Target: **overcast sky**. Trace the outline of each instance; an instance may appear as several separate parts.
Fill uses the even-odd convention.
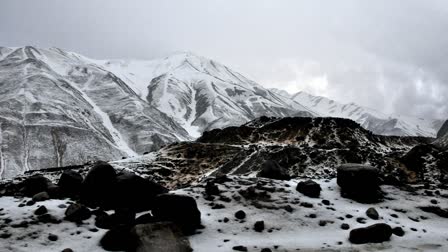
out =
[[[234,0],[204,0],[114,1],[110,0],[60,1],[41,0],[37,1],[1,0],[0,5],[0,45],[7,46],[34,45],[40,47],[54,46],[83,54],[92,58],[131,58],[148,59],[165,56],[175,51],[189,51],[221,62],[265,86],[282,88],[292,93],[302,90],[346,102],[354,102],[388,113],[396,113],[431,118],[448,118],[448,0],[349,0],[327,1],[311,0],[307,1],[293,0],[250,1]]]

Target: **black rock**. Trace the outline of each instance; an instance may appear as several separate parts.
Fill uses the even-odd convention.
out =
[[[38,215],[37,218],[39,222],[46,223],[50,223],[57,224],[61,222],[60,220],[53,216],[47,213],[46,214]]]
[[[254,230],[257,232],[262,232],[264,229],[265,228],[264,221],[258,221],[256,222],[255,222],[254,226]]]
[[[271,252],[273,251],[269,248],[264,248],[260,251],[263,252]]]
[[[183,232],[188,235],[193,234],[195,230],[201,226],[201,214],[197,206],[195,199],[191,197],[183,195],[169,194],[161,194],[156,197],[155,201],[155,205],[151,213],[157,218],[161,220],[173,222],[180,227]]]
[[[32,199],[34,202],[38,202],[43,201],[51,199],[50,198],[49,194],[45,191],[43,192],[42,192],[35,194],[32,198]]]
[[[245,252],[248,251],[247,247],[243,246],[234,246],[232,249],[236,251],[241,251]]]
[[[49,234],[48,237],[49,240],[52,241],[57,241],[58,240],[58,236],[53,234]]]
[[[287,180],[291,178],[287,169],[279,165],[276,161],[272,160],[268,160],[263,163],[263,164],[260,171],[257,175],[257,177],[261,177],[279,180]]]
[[[114,191],[115,193],[117,175],[114,168],[106,162],[97,162],[90,170],[84,180],[81,187],[81,202],[86,205],[90,207],[94,207],[98,206],[103,208],[110,209],[115,198]]]
[[[65,248],[65,249],[60,252],[75,252],[70,248]]]
[[[163,193],[167,193],[168,189],[158,184],[134,174],[129,172],[120,172],[116,178],[116,183],[114,196],[112,204],[115,209],[118,208],[132,209],[137,212],[139,212],[152,209],[154,202],[156,196]]]
[[[32,175],[23,181],[22,185],[23,187],[23,191],[25,195],[31,197],[36,194],[47,190],[50,182],[48,179],[41,175]]]
[[[136,241],[136,246],[135,251],[141,251],[174,252],[190,252],[194,250],[191,247],[187,237],[185,237],[180,229],[175,224],[168,222],[156,222],[158,223],[143,224],[137,225],[131,230],[131,234],[135,237]]]
[[[236,216],[234,217],[241,220],[246,218],[246,213],[242,210],[240,210],[236,212],[234,216]]]
[[[422,210],[426,212],[432,213],[444,218],[448,218],[448,209],[443,209],[437,206],[428,206],[424,207],[418,207]]]
[[[318,198],[320,195],[321,190],[322,190],[319,184],[311,180],[306,180],[308,181],[303,181],[298,183],[296,189],[296,190],[305,195],[309,197],[316,198]]]
[[[219,195],[220,193],[220,191],[217,185],[212,182],[211,183],[210,181],[206,183],[205,190],[206,195]]]
[[[382,193],[379,186],[380,181],[378,175],[378,169],[374,167],[366,165],[360,164],[345,164],[337,167],[337,183],[341,189],[341,196],[343,197],[350,198],[358,202],[363,203],[375,203],[381,201],[383,197]]]
[[[65,170],[61,175],[58,184],[59,187],[64,194],[68,196],[76,196],[80,194],[83,180],[83,178],[81,174],[73,170]]]
[[[341,224],[341,229],[346,230],[350,229],[350,228],[349,224],[345,223]]]
[[[330,205],[330,201],[328,200],[324,200],[326,199],[322,200],[322,204],[327,205],[327,206]]]
[[[367,209],[366,214],[368,217],[374,220],[378,220],[379,218],[379,214],[375,208],[371,207],[372,208]]]
[[[72,204],[66,209],[65,214],[65,219],[70,220],[68,221],[76,222],[78,223],[90,218],[92,214],[91,213],[91,212],[88,208],[83,205],[79,204]]]
[[[134,251],[136,246],[137,241],[134,235],[132,235],[130,231],[130,227],[118,227],[108,231],[100,240],[100,246],[104,249],[110,251]]]
[[[356,244],[375,243],[380,243],[385,241],[389,241],[392,234],[392,228],[388,225],[383,223],[379,223],[363,228],[354,229],[350,231],[349,239],[352,243]]]
[[[37,215],[39,215],[46,214],[48,211],[46,207],[45,206],[41,206],[37,209],[36,209],[34,213]]]
[[[396,227],[392,229],[392,233],[395,235],[400,237],[404,236],[405,232],[401,227]]]

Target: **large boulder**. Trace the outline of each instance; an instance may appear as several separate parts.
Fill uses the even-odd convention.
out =
[[[155,205],[152,211],[153,215],[158,219],[165,221],[169,221],[174,223],[179,226],[184,233],[188,235],[193,234],[195,230],[201,226],[201,214],[197,206],[195,199],[191,197],[183,195],[169,194],[161,194],[156,197]]]
[[[117,175],[115,170],[112,166],[105,162],[97,162],[90,170],[84,180],[81,187],[81,202],[89,207],[93,207],[97,206],[105,208],[111,208],[114,200],[114,192],[117,180]]]
[[[272,160],[267,160],[262,164],[260,172],[257,175],[257,177],[270,178],[270,179],[283,180],[287,180],[291,178],[287,169],[279,165],[276,161]]]
[[[158,223],[144,224],[136,225],[131,232],[136,242],[135,252],[189,252],[193,251],[187,238],[183,235],[181,230],[174,224],[169,222],[156,222]]]
[[[24,180],[22,184],[23,192],[25,195],[30,197],[34,196],[34,195],[48,190],[48,187],[51,183],[48,179],[41,175],[33,175]]]
[[[377,168],[371,166],[360,164],[345,164],[337,167],[337,183],[341,189],[341,196],[343,197],[350,198],[358,202],[363,203],[375,203],[381,201],[383,195],[379,186],[380,181],[378,175],[379,172]]]
[[[71,197],[79,195],[81,191],[82,181],[83,183],[83,178],[81,174],[73,170],[67,170],[62,173],[58,182],[58,185],[62,193],[66,195]]]
[[[380,243],[385,241],[389,241],[392,234],[392,228],[388,225],[384,223],[379,223],[363,228],[354,229],[350,231],[349,240],[352,243],[356,244],[375,243]]]
[[[92,214],[91,215],[91,211],[88,208],[83,205],[79,204],[72,204],[66,209],[65,214],[65,219],[66,219],[73,222],[80,223],[84,220],[86,220],[90,218]]]
[[[132,209],[137,212],[151,209],[153,207],[153,203],[156,196],[163,193],[167,193],[169,190],[162,186],[156,183],[129,172],[122,172],[118,174],[116,180],[115,193],[114,198],[113,205],[115,209]]]
[[[308,181],[302,181],[297,184],[296,190],[301,193],[309,197],[316,198],[317,198],[320,196],[321,188],[319,184],[314,181],[310,180],[306,180]]]

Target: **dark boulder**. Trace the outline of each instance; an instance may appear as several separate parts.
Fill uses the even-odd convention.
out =
[[[137,212],[148,210],[152,209],[155,197],[160,194],[168,192],[168,189],[156,183],[129,172],[120,172],[116,178],[116,184],[114,189],[115,191],[113,200],[112,205],[115,209],[132,209]]]
[[[92,214],[91,215],[91,211],[88,208],[83,205],[79,204],[72,204],[66,209],[65,214],[65,219],[69,220],[70,221],[78,223],[82,222],[82,221],[90,218]]]
[[[31,197],[36,194],[42,192],[47,191],[50,182],[48,179],[41,175],[32,175],[23,181],[22,185],[23,189],[23,193],[27,196]]]
[[[311,180],[306,180],[308,181],[303,181],[298,183],[296,189],[299,192],[309,197],[316,198],[318,198],[320,195],[321,190],[322,190],[320,185],[317,183]]]
[[[264,221],[258,221],[256,222],[255,222],[254,226],[254,230],[257,232],[262,232],[264,229],[265,228]]]
[[[246,213],[242,210],[240,210],[235,213],[235,218],[239,219],[241,220],[246,218]]]
[[[396,227],[392,229],[393,234],[397,236],[401,237],[405,235],[405,230],[404,232],[403,228],[399,227]]]
[[[169,194],[161,194],[156,197],[154,208],[153,207],[152,214],[157,218],[164,221],[170,221],[174,223],[179,226],[184,233],[188,235],[193,234],[195,230],[201,227],[201,214],[197,206],[195,199],[191,197],[183,195]]]
[[[79,195],[81,191],[82,181],[83,183],[83,178],[81,174],[73,170],[67,170],[62,173],[58,182],[58,185],[61,190],[65,195],[70,196],[70,197]]]
[[[270,179],[283,180],[287,180],[291,178],[287,169],[279,165],[276,161],[272,160],[267,160],[262,164],[260,172],[257,175],[257,177],[270,178]]]
[[[43,201],[51,199],[50,198],[49,194],[45,191],[43,192],[42,192],[35,194],[32,198],[32,199],[34,202],[38,202]]]
[[[105,162],[97,162],[90,170],[84,180],[81,187],[81,202],[86,205],[90,207],[94,207],[98,206],[103,208],[110,209],[115,198],[114,191],[116,187],[116,177],[117,175],[115,170],[112,166]]]
[[[220,193],[220,191],[217,185],[214,183],[210,181],[206,183],[205,190],[206,195],[219,195]]]
[[[381,201],[383,197],[383,195],[379,186],[380,181],[378,175],[379,172],[377,168],[371,166],[360,164],[345,164],[337,167],[337,183],[341,189],[341,196],[344,197],[349,198],[361,203],[375,203]]]
[[[36,214],[34,215],[39,215],[46,214],[48,211],[46,207],[44,206],[40,206],[40,207],[36,209],[34,213]]]
[[[375,243],[380,243],[385,241],[389,241],[392,234],[392,228],[388,225],[383,223],[379,223],[366,227],[362,228],[354,229],[350,231],[349,240],[352,243],[356,244]]]
[[[133,236],[136,243],[135,247],[135,251],[148,252],[189,252],[193,251],[187,238],[183,234],[181,230],[174,224],[170,222],[156,222],[158,223],[144,224],[136,225],[131,231],[131,235]]]
[[[130,227],[121,226],[116,228],[112,229],[105,233],[105,235],[101,238],[100,242],[100,246],[104,249],[108,251],[135,251],[136,246],[137,242],[135,236],[131,234]]]

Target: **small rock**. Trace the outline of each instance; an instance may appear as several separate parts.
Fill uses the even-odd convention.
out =
[[[290,179],[290,176],[288,170],[281,166],[276,161],[272,160],[266,160],[262,165],[261,170],[257,175],[257,177],[269,178],[271,179],[282,180],[286,180]]]
[[[235,213],[235,218],[239,219],[241,220],[246,218],[246,213],[242,210],[240,210]]]
[[[44,206],[40,206],[40,207],[36,209],[34,213],[37,215],[39,215],[46,214],[48,211],[46,207]]]
[[[49,240],[52,241],[57,241],[58,240],[58,236],[53,234],[49,234],[48,237]]]
[[[67,248],[63,250],[61,251],[63,252],[74,252],[71,248]]]
[[[44,201],[50,199],[50,197],[48,193],[44,191],[45,192],[41,192],[36,194],[32,197],[33,201],[37,202],[42,201]]]
[[[392,229],[392,233],[395,235],[400,237],[404,236],[405,232],[401,227],[396,227]]]
[[[254,226],[254,230],[257,232],[262,232],[264,229],[265,228],[264,221],[258,221],[256,222],[255,222]]]
[[[273,251],[269,248],[264,248],[260,251],[263,252],[271,252]]]
[[[298,183],[296,189],[299,192],[309,197],[314,198],[318,198],[320,195],[321,190],[322,190],[319,184],[314,181],[310,180],[306,180],[308,181],[303,181]]]
[[[219,195],[220,193],[220,191],[217,185],[212,182],[208,181],[205,187],[205,193],[208,195]]]
[[[349,224],[345,223],[341,224],[341,229],[346,230],[350,229],[350,228]]]
[[[91,215],[91,211],[88,208],[83,205],[79,204],[72,204],[66,209],[65,213],[66,219],[73,222],[82,222],[82,221],[90,218],[92,214]]]
[[[326,199],[322,200],[322,204],[327,205],[327,206],[330,205],[330,201],[328,200],[324,200]]]
[[[245,252],[248,251],[247,247],[243,246],[239,245],[241,246],[234,246],[232,249],[236,251],[241,251]]]
[[[349,239],[352,243],[356,244],[375,243],[380,243],[385,241],[389,241],[392,234],[392,228],[388,225],[383,223],[379,223],[363,228],[354,229],[350,231]]]
[[[375,208],[371,207],[372,208],[367,209],[366,214],[368,217],[374,220],[378,220],[379,218],[379,214]]]

